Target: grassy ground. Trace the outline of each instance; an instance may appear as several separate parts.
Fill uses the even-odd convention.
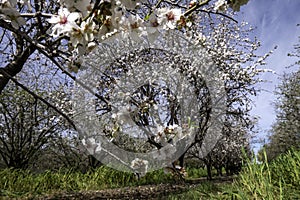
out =
[[[118,171],[103,166],[94,171],[89,172],[84,174],[80,172],[75,172],[71,170],[49,171],[39,174],[33,174],[28,171],[15,170],[7,169],[0,171],[0,196],[18,197],[22,197],[61,192],[74,192],[81,191],[98,190],[112,188],[117,188],[129,186],[135,186],[149,184],[170,183],[175,181],[170,174],[164,174],[163,170],[158,171],[148,174],[139,180],[132,174]]]
[[[49,195],[57,193],[67,193],[95,191],[111,188],[119,188],[145,185],[153,185],[147,190],[146,186],[143,191],[149,192],[152,186],[155,191],[158,189],[165,190],[163,186],[154,188],[155,184],[159,186],[163,183],[168,186],[168,191],[175,191],[176,188],[169,188],[178,180],[161,170],[148,174],[139,180],[132,174],[116,171],[106,167],[101,167],[95,171],[84,174],[70,170],[50,171],[40,174],[33,174],[28,171],[22,171],[7,169],[0,171],[0,197],[15,198],[37,197],[43,195]],[[227,182],[202,181],[201,184],[191,184],[186,192],[174,194],[167,196],[166,199],[176,200],[177,199],[277,199],[300,199],[300,152],[291,151],[287,154],[280,157],[271,163],[259,164],[255,162],[245,166],[241,174],[235,179],[233,183]],[[197,178],[207,175],[203,169],[187,169],[190,178]]]
[[[258,164],[257,162],[252,163],[245,166],[241,174],[236,178],[232,184],[227,183],[219,184],[208,183],[200,185],[196,188],[182,194],[169,196],[168,198],[173,200],[186,199],[243,199],[264,199],[273,200],[300,199],[300,151],[289,151],[288,153],[279,157],[271,163]]]

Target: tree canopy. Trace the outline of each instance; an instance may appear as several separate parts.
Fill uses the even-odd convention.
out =
[[[268,54],[260,57],[254,53],[261,44],[256,39],[248,37],[252,29],[245,23],[238,23],[234,18],[234,12],[239,10],[248,0],[235,0],[171,1],[167,0],[151,1],[104,0],[86,1],[34,1],[1,0],[0,22],[1,46],[0,91],[5,94],[9,80],[31,95],[33,99],[44,104],[64,118],[76,129],[73,119],[79,112],[71,106],[77,84],[93,95],[94,108],[98,113],[97,120],[101,120],[101,116],[109,113],[109,122],[105,121],[100,130],[110,142],[132,151],[148,151],[152,148],[160,149],[166,144],[172,144],[176,138],[184,138],[183,130],[192,127],[198,130],[191,144],[184,153],[194,146],[202,147],[211,123],[212,108],[216,105],[213,99],[213,92],[209,90],[209,82],[200,69],[210,66],[205,72],[213,76],[220,73],[216,82],[222,83],[222,87],[216,88],[224,91],[224,121],[224,125],[228,125],[224,139],[242,141],[242,146],[236,142],[224,142],[215,151],[219,152],[225,149],[239,157],[241,147],[248,147],[247,133],[253,126],[252,119],[249,113],[251,109],[250,95],[256,95],[257,89],[253,86],[261,80],[256,76],[263,71],[257,67],[263,65]],[[132,79],[139,81],[156,74],[169,77],[156,82],[141,85],[128,93],[118,93],[129,97],[130,108],[120,109],[120,104],[111,104],[117,100],[114,92],[121,86],[120,91],[129,85],[129,81],[119,85],[122,76],[132,74],[135,66],[137,70]],[[141,148],[135,138],[128,138],[128,135],[120,134],[121,126],[125,118],[131,118],[135,128],[150,129],[145,141],[146,145]],[[178,89],[181,85],[180,78],[186,77],[185,89],[190,89],[197,99],[195,104],[188,103],[180,104],[181,99],[190,98],[179,93],[171,87],[174,83]],[[86,139],[82,140],[91,154],[104,149],[98,145],[99,141]],[[31,70],[43,76],[43,70],[51,69],[43,79],[38,78],[30,82],[21,75]],[[163,47],[161,44],[172,45],[173,49],[149,48],[140,50],[136,44],[142,41]],[[183,122],[180,118],[185,112],[194,110],[193,106],[198,108],[198,117],[196,122],[191,119]],[[161,113],[157,119],[166,118],[161,125],[152,129],[154,122],[151,111]],[[119,44],[126,37],[130,38],[125,50],[116,51]],[[165,66],[162,70],[152,70],[150,64]],[[180,40],[174,36],[183,36],[186,45],[178,46]],[[80,75],[94,71],[84,80],[80,80]],[[130,168],[135,168],[136,163],[146,164],[135,159]],[[146,63],[149,68],[137,68]],[[44,92],[39,94],[37,88],[42,88]],[[102,74],[94,79],[93,75],[98,73]],[[171,72],[181,76],[170,76]],[[169,33],[169,37],[160,37]],[[163,73],[169,67],[170,72]],[[58,93],[49,93],[57,89]],[[86,102],[76,101],[82,105]],[[195,62],[201,65],[195,67]],[[114,45],[107,45],[111,41]],[[118,108],[113,111],[113,106]],[[170,39],[166,43],[165,38]]]

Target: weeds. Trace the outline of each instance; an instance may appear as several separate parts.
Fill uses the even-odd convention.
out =
[[[171,183],[175,181],[173,177],[169,174],[165,174],[163,170],[152,172],[147,174],[139,180],[131,173],[117,171],[107,167],[103,166],[93,171],[90,171],[85,174],[71,170],[45,171],[44,173],[34,174],[29,171],[8,169],[0,170],[0,197],[3,196],[15,198],[24,197],[29,197],[46,194],[51,194],[61,192],[65,192],[88,191],[131,186],[166,183]],[[248,161],[243,170],[237,178],[232,184],[225,184],[217,185],[211,182],[205,182],[193,189],[181,194],[171,195],[167,198],[172,200],[181,199],[271,199],[300,199],[300,151],[295,151],[291,150],[286,154],[279,157],[270,163],[259,163],[255,160],[252,162]],[[204,169],[187,168],[189,178],[197,178],[207,176]]]
[[[279,157],[272,162],[271,163],[265,162],[260,164],[255,160],[250,164],[246,165],[236,181],[231,186],[226,188],[223,194],[223,199],[272,199],[276,200],[281,199],[300,199],[300,180],[299,176],[300,172],[300,151],[291,150],[286,154]],[[264,155],[267,162],[266,153]]]
[[[286,154],[279,157],[272,162],[258,163],[256,160],[252,161],[248,160],[242,171],[232,184],[226,184],[218,185],[207,182],[198,186],[198,187],[182,194],[169,196],[169,200],[184,199],[227,199],[236,200],[253,199],[258,200],[265,199],[269,200],[292,199],[300,199],[300,151],[291,150]],[[266,153],[265,155],[264,155],[267,162]]]
[[[148,184],[156,184],[164,182],[172,182],[172,178],[170,175],[164,174],[163,170],[150,173],[138,180],[136,178],[133,174],[114,170],[103,166],[94,171],[90,171],[84,174],[80,172],[76,172],[72,170],[60,170],[55,172],[51,171],[46,171],[40,174],[34,174],[29,171],[6,169],[0,171],[0,196],[18,197],[23,196],[45,194],[57,192],[70,192],[107,189],[108,188],[116,188],[120,187],[141,185]]]

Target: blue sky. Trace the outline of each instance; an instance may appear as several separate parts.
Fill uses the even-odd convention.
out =
[[[276,115],[274,111],[274,106],[271,104],[276,100],[273,92],[275,88],[280,82],[278,78],[284,72],[296,71],[300,66],[296,66],[291,68],[285,68],[295,62],[296,60],[286,55],[293,51],[293,45],[298,43],[298,36],[300,36],[300,26],[295,26],[300,23],[300,0],[249,0],[248,4],[242,7],[238,17],[238,22],[243,20],[248,22],[256,28],[253,34],[261,41],[262,47],[256,52],[261,56],[274,48],[274,46],[279,46],[269,58],[268,57],[266,68],[274,70],[277,74],[267,73],[260,77],[269,82],[260,84],[259,86],[263,91],[258,96],[253,98],[255,102],[256,106],[251,113],[260,117],[258,126],[260,130],[259,137],[263,139],[266,135],[272,124],[275,120]]]

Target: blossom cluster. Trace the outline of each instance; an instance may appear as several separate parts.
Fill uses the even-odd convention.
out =
[[[138,38],[144,35],[151,35],[155,37],[157,31],[161,29],[174,29],[179,21],[182,14],[180,9],[159,8],[149,15],[147,22],[137,14],[128,13],[127,10],[131,10],[137,8],[141,3],[141,1],[122,1],[118,0],[104,1],[102,2],[103,8],[93,12],[93,5],[88,3],[88,1],[79,0],[75,1],[61,0],[60,2],[62,6],[58,11],[57,15],[53,15],[48,21],[53,24],[51,36],[56,37],[63,35],[70,37],[70,42],[77,54],[82,55],[90,51],[96,45],[95,41],[102,41],[111,36],[117,33],[122,33],[122,36],[126,36],[130,32]]]
[[[180,139],[185,136],[187,130],[183,129],[182,127],[177,125],[178,124],[173,124],[175,125],[170,125],[166,127],[160,126],[157,127],[157,133],[154,139],[155,141],[156,142],[161,144],[164,145],[169,141],[173,139]]]
[[[80,56],[88,53],[100,42],[119,32],[122,38],[130,34],[132,39],[139,39],[146,35],[150,41],[154,41],[162,30],[166,30],[180,28],[188,28],[192,25],[192,21],[183,14],[183,9],[167,7],[162,6],[158,7],[154,6],[144,18],[135,11],[143,6],[146,0],[102,0],[96,6],[94,1],[80,0],[58,0],[59,10],[54,14],[48,14],[48,21],[52,26],[49,34],[54,38],[67,36],[70,46],[69,50],[73,56],[67,58],[71,70],[76,72],[81,64]],[[16,29],[26,24],[26,20],[16,8],[18,7],[27,7],[27,11],[32,12],[29,0],[0,0],[0,17],[10,24]],[[226,7],[226,0],[218,0],[215,4],[215,10],[224,10]],[[190,8],[199,3],[199,1],[192,0],[186,8]]]
[[[15,7],[16,7],[17,3],[29,5],[27,0],[0,0],[0,19],[4,19],[7,22],[11,23],[12,27],[18,30],[19,26],[25,25],[26,23],[25,19],[22,17],[21,16],[19,12]]]
[[[97,41],[102,41],[118,33],[123,37],[125,37],[130,34],[133,39],[138,39],[145,35],[150,36],[154,40],[157,35],[157,32],[161,29],[174,29],[182,14],[180,9],[176,9],[160,8],[155,10],[149,15],[148,20],[144,20],[137,14],[128,13],[128,10],[132,10],[137,8],[141,5],[142,1],[106,0],[101,2],[102,8],[95,11],[93,9],[94,5],[88,3],[88,1],[78,0],[79,1],[60,0],[61,7],[58,11],[57,15],[53,15],[48,21],[53,24],[51,36],[56,37],[63,35],[70,37],[70,43],[74,50],[71,54],[76,55],[70,63],[70,68],[74,70],[74,64],[78,61],[78,57],[90,52],[96,45]],[[77,65],[75,65],[75,71],[76,69]]]
[[[140,176],[144,176],[147,173],[148,169],[149,162],[146,160],[145,160],[138,158],[134,158],[136,159],[132,160],[131,165],[130,165],[133,170],[137,171],[140,175]]]

